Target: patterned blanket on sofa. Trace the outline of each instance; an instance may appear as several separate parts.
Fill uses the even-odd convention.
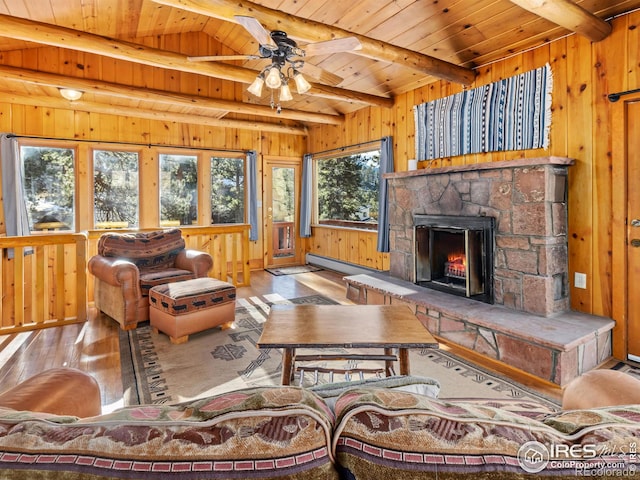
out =
[[[334,415],[318,397],[304,389],[293,387],[274,387],[242,390],[173,406],[148,405],[124,408],[113,413],[85,419],[0,409],[0,479],[42,478],[51,479],[68,479],[141,478],[158,479],[177,478],[184,480],[207,478],[212,479],[337,479],[329,448]]]
[[[333,450],[343,478],[369,480],[399,478],[406,480],[471,478],[476,479],[572,478],[594,477],[599,478],[640,478],[640,466],[636,452],[640,431],[640,405],[556,412],[534,402],[511,400],[444,401],[410,393],[379,389],[360,389],[346,392],[336,401],[335,412],[337,417],[333,440]]]

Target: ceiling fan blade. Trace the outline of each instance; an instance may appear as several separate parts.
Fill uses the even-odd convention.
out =
[[[309,44],[302,48],[305,52],[305,56],[313,56],[358,50],[362,49],[362,46],[359,40],[355,37],[347,37],[343,38]]]
[[[247,30],[258,42],[262,46],[276,50],[277,46],[271,37],[270,32],[264,28],[262,24],[258,20],[253,17],[236,15],[234,16],[235,20]]]
[[[341,77],[317,66],[305,62],[303,67],[300,71],[304,74],[314,78],[324,84],[328,85],[335,86],[341,83],[344,79]]]
[[[212,56],[193,56],[187,57],[187,60],[195,62],[200,61],[211,61],[234,60],[248,60],[259,59],[263,57],[256,55],[216,55]]]

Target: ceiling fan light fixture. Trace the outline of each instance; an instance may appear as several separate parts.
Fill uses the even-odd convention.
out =
[[[285,101],[289,101],[293,100],[293,97],[290,88],[287,83],[283,83],[282,88],[281,86],[280,94],[279,98],[281,102]]]
[[[261,72],[256,78],[250,86],[248,87],[247,91],[257,97],[261,97],[263,87],[265,82],[264,80],[264,76]]]
[[[75,101],[79,100],[82,96],[83,92],[78,90],[67,88],[59,88],[59,91],[62,97],[70,101]]]
[[[297,91],[299,94],[303,94],[307,92],[311,89],[311,85],[304,77],[300,71],[294,70],[294,74],[293,77],[296,84]]]
[[[274,89],[280,88],[282,84],[281,75],[279,68],[275,67],[271,67],[265,79],[265,83],[269,88]]]

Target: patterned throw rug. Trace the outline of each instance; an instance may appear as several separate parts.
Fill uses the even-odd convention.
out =
[[[336,304],[331,299],[318,295],[287,300],[276,293],[263,296],[237,299],[235,327],[224,331],[216,328],[190,336],[188,343],[173,345],[165,334],[154,334],[148,323],[144,323],[135,330],[120,332],[120,346],[125,405],[156,403],[177,403],[192,399],[248,387],[280,384],[280,374],[282,357],[280,349],[258,349],[256,345],[272,304]],[[536,392],[467,362],[444,350],[410,350],[411,375],[435,378],[441,383],[440,398],[485,398],[532,399],[556,408],[557,403]],[[307,368],[303,376],[303,386],[310,386],[316,383],[340,382],[345,380],[343,375],[315,374],[312,368]],[[354,363],[329,362],[316,366],[343,369],[382,367],[372,361]],[[300,350],[301,353],[312,353],[312,350]],[[361,379],[355,373],[350,379]],[[299,373],[296,380],[299,385]]]

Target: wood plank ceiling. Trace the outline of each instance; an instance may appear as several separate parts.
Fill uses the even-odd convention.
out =
[[[329,0],[256,0],[252,3],[229,0],[27,0],[0,0],[0,92],[6,102],[69,107],[69,103],[59,97],[58,86],[76,88],[87,92],[73,108],[127,115],[296,134],[304,134],[306,125],[314,123],[340,124],[343,115],[369,105],[392,106],[394,96],[443,78],[464,85],[471,84],[478,67],[575,32],[597,42],[609,34],[608,19],[640,7],[640,0],[381,0],[354,0],[346,3]],[[235,14],[255,17],[268,30],[283,30],[303,48],[306,44],[350,36],[358,37],[363,47],[357,51],[310,57],[301,70],[312,84],[311,90],[301,96],[292,88],[294,99],[283,104],[281,113],[270,107],[268,88],[259,99],[245,90],[269,60],[243,60],[204,62],[189,62],[188,56],[243,54],[256,55],[260,45],[234,18]],[[172,88],[153,89],[143,78],[100,80],[81,68],[61,68],[53,59],[43,60],[34,49],[45,46],[61,49],[57,59],[71,51],[150,66],[165,72],[185,72],[203,79],[219,79],[220,87],[203,95],[191,87],[199,81],[174,82]],[[313,74],[312,65],[341,78],[337,85]]]

